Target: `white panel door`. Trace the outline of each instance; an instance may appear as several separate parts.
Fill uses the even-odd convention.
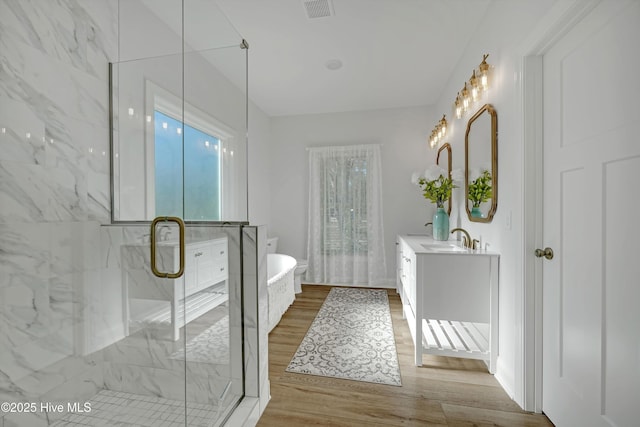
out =
[[[554,259],[543,261],[543,410],[556,426],[637,426],[640,421],[640,243],[639,211],[640,207],[640,2],[612,0],[602,2],[548,50],[543,58],[544,74],[544,244],[555,251]]]

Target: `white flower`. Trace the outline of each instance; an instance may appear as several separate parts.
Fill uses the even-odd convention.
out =
[[[418,172],[413,172],[412,176],[411,177],[411,183],[415,185],[418,185],[418,182],[421,176],[420,175]]]
[[[444,169],[439,166],[435,164],[433,164],[428,167],[425,171],[425,179],[428,181],[433,181],[437,180],[440,176],[446,177],[447,173]]]
[[[451,172],[451,177],[454,182],[459,183],[463,183],[464,181],[464,170],[462,169],[456,169]]]

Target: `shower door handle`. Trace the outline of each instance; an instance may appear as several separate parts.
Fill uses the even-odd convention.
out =
[[[185,265],[185,225],[183,219],[176,217],[157,217],[151,222],[150,245],[151,269],[153,274],[158,277],[173,279],[181,277],[184,273]],[[156,263],[156,227],[159,222],[174,222],[178,225],[179,231],[179,239],[178,243],[179,249],[179,268],[177,272],[162,272],[158,270]]]

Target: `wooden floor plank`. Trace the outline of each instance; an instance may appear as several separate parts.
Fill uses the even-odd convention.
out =
[[[413,363],[413,344],[406,320],[402,320],[402,305],[394,289],[388,291],[402,380],[401,387],[286,372],[285,370],[330,290],[329,286],[303,285],[303,291],[285,314],[279,324],[269,335],[269,356],[271,391],[271,400],[258,424],[262,427],[281,426],[467,426],[553,426],[544,415],[525,413],[508,397],[482,361],[429,355],[423,355],[423,366],[417,368]]]

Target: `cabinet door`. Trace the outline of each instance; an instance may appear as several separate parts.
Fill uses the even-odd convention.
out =
[[[402,253],[403,257],[402,268],[402,273],[405,292],[405,296],[412,307],[415,307],[415,288],[416,278],[415,280],[416,272],[416,258],[415,254],[408,244],[402,241]]]
[[[196,266],[196,259],[197,248],[191,245],[186,245],[185,250],[185,272],[183,277],[184,279],[184,297],[196,292],[197,275]],[[176,253],[176,259],[178,256]]]
[[[228,275],[228,267],[227,244],[227,239],[221,239],[223,240],[216,241],[212,248],[214,262],[213,269],[213,273],[215,282],[219,282],[227,279]]]
[[[196,292],[202,290],[215,284],[216,273],[215,268],[216,262],[215,257],[215,253],[213,249],[214,246],[212,242],[205,242],[197,245],[196,250],[194,255],[195,259],[195,269],[196,275],[195,290]]]

